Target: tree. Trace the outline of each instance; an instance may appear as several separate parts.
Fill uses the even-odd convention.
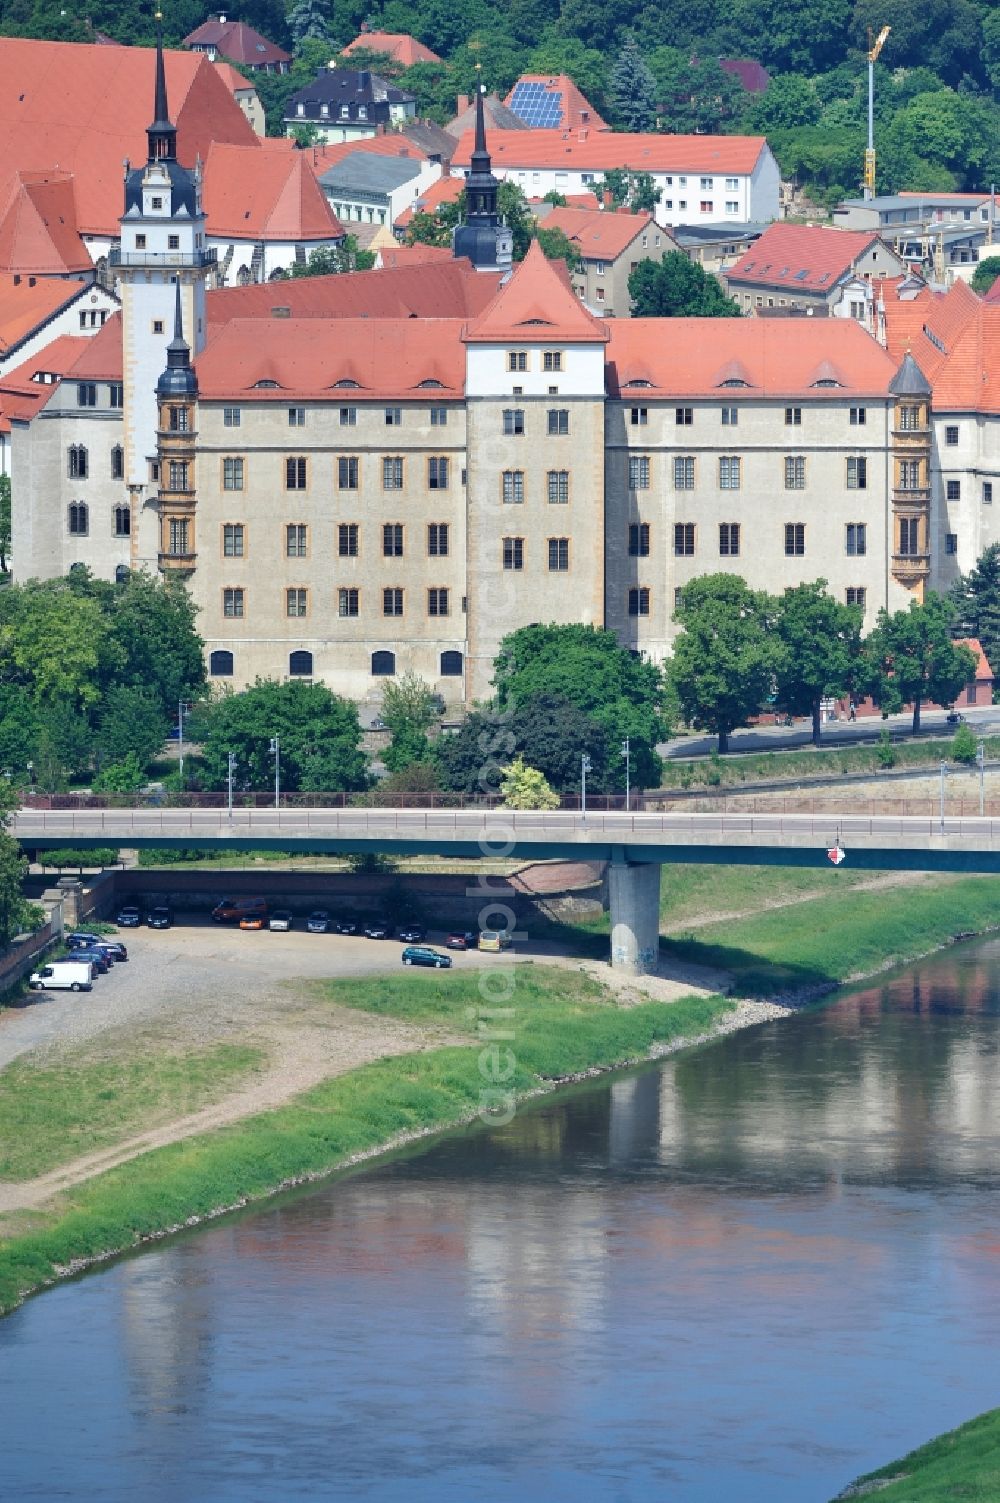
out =
[[[618,743],[629,737],[635,787],[658,786],[662,765],[654,747],[669,733],[664,711],[664,685],[659,669],[622,648],[613,632],[583,624],[529,626],[512,632],[501,641],[493,669],[499,709],[514,709],[531,699],[549,695],[569,702],[606,730],[610,747],[609,775],[617,784],[625,779]],[[529,759],[547,771],[536,755]]]
[[[591,758],[590,786],[596,791],[608,791],[621,783],[609,775],[609,737],[606,728],[579,706],[560,696],[545,693],[528,697],[507,712],[496,706],[481,706],[471,713],[456,733],[440,737],[433,745],[433,755],[444,786],[453,791],[471,794],[497,792],[502,770],[518,756],[544,776],[549,785],[559,792],[571,792],[579,788],[583,752]]]
[[[133,793],[141,789],[145,781],[144,768],[135,751],[128,753],[123,759],[107,764],[93,780],[92,784],[93,790],[114,793]]]
[[[616,123],[627,131],[642,132],[652,129],[655,122],[657,98],[655,80],[639,49],[634,37],[629,34],[620,50],[611,73],[610,94]]]
[[[260,679],[241,693],[225,695],[201,713],[198,734],[202,740],[204,777],[208,787],[219,789],[226,787],[229,752],[236,757],[236,786],[243,790],[262,790],[274,784],[274,757],[270,747],[273,737],[279,740],[281,786],[289,791],[362,791],[369,783],[366,759],[360,748],[361,733],[356,706],[334,694],[322,684],[297,680],[282,682]]]
[[[971,285],[973,290],[982,295],[987,293],[1000,276],[1000,256],[993,255],[980,261],[971,279]],[[0,528],[2,528],[2,499],[0,499]],[[3,563],[3,555],[0,551],[0,567],[6,567]],[[0,539],[0,548],[2,548],[2,539]],[[9,514],[9,498],[7,504]],[[9,528],[8,530],[8,545],[9,543]]]
[[[536,237],[541,248],[547,258],[553,260],[561,260],[565,262],[570,273],[577,271],[581,264],[582,259],[580,253],[563,231],[558,228],[546,228],[543,223],[536,231]]]
[[[765,92],[752,98],[745,110],[743,122],[748,130],[769,135],[779,131],[817,124],[820,118],[821,104],[814,79],[794,73],[785,73],[772,78]]]
[[[287,14],[288,23],[296,49],[306,40],[328,41],[329,10],[322,0],[298,0]]]
[[[170,719],[158,697],[153,690],[125,684],[114,684],[104,692],[100,707],[96,741],[97,759],[104,764],[118,764],[133,755],[143,770],[160,751],[168,734]]]
[[[974,569],[955,583],[950,594],[956,613],[961,635],[977,638],[995,672],[1000,671],[1000,544],[992,544],[985,550]]]
[[[908,703],[913,705],[913,733],[919,732],[921,707],[926,699],[941,705],[951,705],[965,684],[974,678],[977,665],[973,651],[952,641],[953,605],[946,597],[930,592],[922,604],[913,599],[908,608],[891,614],[882,608],[873,631],[866,640],[860,667],[861,684],[885,713],[899,713]]]
[[[662,195],[649,172],[633,172],[626,168],[605,169],[604,178],[595,184],[594,191],[600,200],[609,194],[614,207],[627,207],[633,212],[653,213]]]
[[[669,251],[659,263],[648,259],[641,260],[629,274],[628,289],[634,305],[633,314],[637,317],[740,317],[740,309],[734,300],[726,295],[714,277],[680,251]]]
[[[390,773],[398,772],[414,763],[426,763],[431,761],[431,748],[426,733],[438,716],[438,701],[429,685],[413,672],[407,672],[395,681],[388,681],[383,691],[381,718],[392,734],[392,740],[382,759]]]
[[[6,574],[8,570],[8,558],[11,547],[11,529],[12,525],[11,512],[11,482],[9,476],[3,474],[0,478],[0,573]]]
[[[466,212],[466,196],[464,188],[458,198],[449,203],[443,203],[431,212],[419,212],[414,214],[407,229],[407,244],[423,243],[447,247],[451,245],[453,229],[464,220]],[[501,181],[497,196],[497,208],[500,215],[506,222],[512,233],[514,261],[523,260],[535,232],[535,223],[523,192],[515,183]]]
[[[316,247],[304,262],[293,262],[290,272],[291,279],[340,274],[373,269],[375,259],[375,252],[359,249],[357,237],[348,233],[340,245]]]
[[[775,627],[779,649],[776,668],[776,695],[778,704],[792,715],[812,715],[812,742],[818,746],[821,741],[821,700],[829,696],[838,697],[849,691],[860,651],[860,635],[863,613],[860,608],[841,604],[827,592],[825,579],[787,588],[778,600]]]
[[[721,133],[740,115],[747,96],[738,77],[724,71],[716,58],[692,59],[690,47],[659,46],[648,56],[648,63],[655,79],[659,129],[671,133]]]
[[[687,723],[718,736],[720,753],[727,752],[730,732],[748,723],[772,693],[779,655],[772,627],[775,605],[770,596],[750,589],[742,578],[727,573],[697,577],[684,586],[674,616],[682,629],[676,640],[668,673]]]
[[[524,759],[519,755],[503,771],[501,790],[504,806],[512,809],[533,810],[558,808],[560,803],[559,795],[554,792],[541,772],[525,763]]]

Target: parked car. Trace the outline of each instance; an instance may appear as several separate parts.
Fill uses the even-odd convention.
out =
[[[965,716],[953,708],[946,716],[946,723],[950,725],[957,725],[965,722]]]
[[[116,963],[128,960],[128,950],[123,942],[110,939],[101,940],[100,948],[107,950],[112,956]]]
[[[426,930],[421,926],[416,924],[412,924],[401,927],[398,931],[398,935],[399,939],[407,943],[418,944],[426,938]]]
[[[405,948],[402,952],[402,964],[407,965],[416,965],[429,966],[437,968],[447,968],[453,965],[451,956],[437,951],[430,947],[417,945],[413,945]]]
[[[511,943],[510,936],[506,930],[482,930],[478,937],[477,947],[479,951],[498,952],[509,947]]]
[[[244,917],[258,915],[264,920],[267,916],[267,904],[263,898],[245,897],[241,898],[222,898],[211,912],[211,917],[216,922],[240,922]],[[261,923],[251,927],[264,927]]]
[[[306,924],[307,931],[311,933],[327,933],[331,926],[328,912],[324,910],[315,910],[308,916]]]
[[[110,967],[114,966],[118,961],[118,957],[115,946],[106,941],[102,940],[98,944],[86,948],[98,951],[104,955],[108,961]],[[76,951],[73,953],[80,953]]]
[[[349,919],[337,921],[334,925],[335,932],[345,935],[356,935],[358,932],[358,922]]]
[[[273,931],[288,932],[293,926],[293,914],[288,910],[276,910],[271,914],[268,924],[269,930]]]
[[[383,940],[389,938],[391,933],[390,927],[384,922],[380,921],[376,921],[365,926],[363,932],[365,936],[371,939]]]
[[[102,942],[102,935],[89,931],[72,931],[65,937],[65,941],[70,949],[90,947]]]
[[[89,961],[76,959],[50,962],[31,974],[28,983],[30,990],[47,990],[68,989],[75,992],[92,990],[93,968]]]
[[[242,930],[261,930],[265,927],[266,919],[266,913],[262,912],[249,912],[239,919],[239,928]]]
[[[122,907],[116,918],[116,923],[121,927],[139,927],[141,923],[141,913],[138,906],[130,904]]]
[[[106,974],[111,968],[113,962],[106,952],[97,948],[89,949],[82,946],[72,949],[70,958],[74,961],[89,962],[95,974]]]
[[[147,916],[147,926],[152,929],[169,929],[172,925],[172,913],[168,906],[160,905],[150,910]]]
[[[477,933],[472,931],[456,931],[448,934],[444,942],[445,948],[464,951],[476,946],[478,938]]]

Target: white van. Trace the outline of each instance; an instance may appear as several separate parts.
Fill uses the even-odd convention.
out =
[[[45,990],[68,989],[74,991],[88,991],[92,989],[93,979],[93,968],[90,961],[63,960],[51,962],[32,974],[29,979],[29,988],[33,990]]]

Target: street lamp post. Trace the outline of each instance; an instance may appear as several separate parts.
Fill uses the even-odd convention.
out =
[[[584,752],[581,756],[581,815],[584,820],[586,817],[586,781],[587,773],[592,770],[592,765],[591,758]]]
[[[179,772],[180,788],[184,789],[184,766],[185,762],[184,751],[184,718],[190,707],[190,702],[180,699],[178,703],[178,738],[179,760]]]
[[[276,736],[271,739],[269,748],[270,752],[275,758],[275,800],[274,805],[275,809],[279,809],[280,797],[280,738]]]
[[[979,771],[979,808],[980,816],[984,816],[985,808],[985,793],[984,782],[985,760],[985,746],[983,740],[978,740],[976,758]]]
[[[233,794],[234,772],[236,761],[236,755],[232,752],[228,752],[227,781],[227,810],[228,816],[231,820],[233,813]]]
[[[621,753],[624,759],[625,765],[626,789],[626,810],[630,809],[630,738],[626,737],[621,744]]]
[[[945,781],[948,763],[943,760],[940,764],[940,828],[942,833],[944,832],[945,818]]]

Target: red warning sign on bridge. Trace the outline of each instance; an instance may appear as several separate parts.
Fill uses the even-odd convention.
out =
[[[827,856],[830,862],[838,867],[845,859],[846,853],[838,844],[827,850]]]

